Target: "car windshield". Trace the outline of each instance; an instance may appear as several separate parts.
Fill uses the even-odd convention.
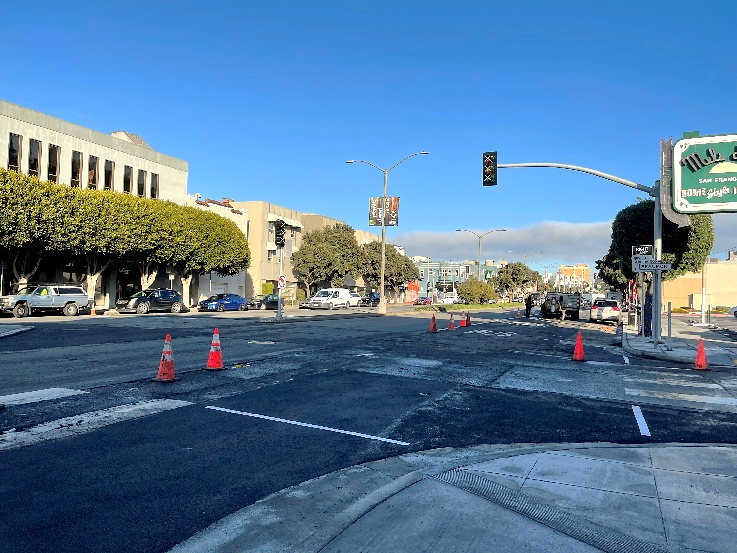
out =
[[[326,290],[321,290],[323,291],[320,291],[313,297],[317,298],[328,297],[332,294],[330,292]]]
[[[217,294],[210,296],[208,299],[208,301],[216,301],[216,300],[225,298],[226,295],[224,294]]]
[[[28,286],[19,290],[16,295],[29,295],[33,293],[38,287],[36,286]]]
[[[132,295],[131,298],[133,298],[148,297],[152,292],[150,291],[139,291]]]

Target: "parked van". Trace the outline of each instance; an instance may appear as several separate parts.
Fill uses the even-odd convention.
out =
[[[309,306],[310,309],[327,309],[348,308],[350,305],[350,292],[348,289],[340,288],[327,288],[321,290],[310,299]]]

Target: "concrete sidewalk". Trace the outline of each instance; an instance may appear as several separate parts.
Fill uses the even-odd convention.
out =
[[[667,337],[667,317],[663,317],[662,326],[664,335],[662,343],[655,346],[652,338],[648,338],[638,335],[636,327],[625,325],[622,333],[623,337],[622,344],[624,351],[636,356],[657,359],[674,361],[694,364],[699,340],[703,340],[707,360],[709,367],[726,367],[737,368],[737,343],[705,327],[693,326],[689,324],[690,320],[680,317],[673,317],[671,327],[671,338],[670,343]]]
[[[737,447],[719,445],[681,445],[623,446],[604,444],[582,444],[481,446],[464,449],[442,449],[404,455],[351,467],[274,494],[231,515],[171,550],[176,553],[213,552],[391,552],[588,551],[625,552],[689,551],[734,552],[735,520],[737,516]]]

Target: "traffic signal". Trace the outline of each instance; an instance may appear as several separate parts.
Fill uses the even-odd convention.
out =
[[[497,185],[497,151],[492,152],[485,152],[483,155],[483,180],[482,182],[484,186],[493,186]]]
[[[282,248],[285,246],[286,224],[283,220],[277,220],[274,222],[275,230],[275,243],[277,247]]]

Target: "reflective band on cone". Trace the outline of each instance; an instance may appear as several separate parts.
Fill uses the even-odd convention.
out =
[[[158,382],[173,382],[179,379],[175,375],[175,370],[174,366],[173,353],[171,345],[171,335],[167,333],[158,372],[157,377],[151,380]]]
[[[222,358],[220,343],[219,332],[218,328],[215,328],[208,360],[206,370],[223,370],[224,368]]]

